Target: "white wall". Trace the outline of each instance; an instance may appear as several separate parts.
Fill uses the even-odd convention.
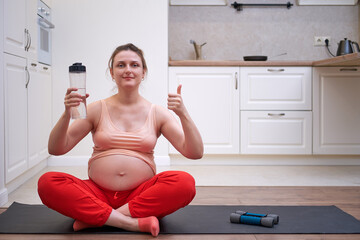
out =
[[[337,43],[345,37],[354,41],[359,41],[360,15],[360,6],[298,6],[295,0],[291,1],[295,5],[289,9],[283,8],[248,7],[239,12],[229,6],[235,0],[228,0],[228,6],[209,6],[205,7],[191,6],[170,6],[169,11],[169,55],[173,60],[194,59],[194,49],[188,40],[193,39],[199,43],[208,42],[201,51],[207,60],[242,60],[245,55],[268,55],[270,60],[317,60],[331,57],[324,46],[314,46],[314,36],[331,36],[330,49],[336,55]],[[286,0],[255,0],[256,3],[268,2],[275,3],[286,3]],[[271,57],[286,52],[286,56]],[[244,0],[243,2],[253,2]]]
[[[3,25],[4,27],[3,17],[1,17],[0,20],[0,206],[7,202],[7,191],[5,187],[5,158],[4,147],[5,149],[4,142],[5,138],[4,131],[5,133],[4,117],[5,119],[4,112],[4,81],[3,64],[4,66],[3,59],[3,38],[4,40],[3,31]],[[0,0],[0,12],[3,13],[4,9],[4,1]]]
[[[53,33],[53,121],[56,122],[64,110],[63,102],[66,90],[69,86],[68,71],[68,66],[75,62],[82,62],[87,68],[87,91],[90,95],[87,102],[92,102],[109,96],[115,93],[112,89],[115,85],[107,71],[107,62],[114,49],[120,45],[132,42],[144,51],[149,71],[148,76],[141,87],[142,95],[153,103],[166,106],[167,94],[168,36],[168,0],[158,0],[154,1],[144,0],[66,0],[52,0],[53,20],[55,26]],[[93,144],[90,134],[74,148],[68,155],[75,156],[87,156],[91,154]],[[167,143],[164,138],[160,138],[154,156],[168,156]]]

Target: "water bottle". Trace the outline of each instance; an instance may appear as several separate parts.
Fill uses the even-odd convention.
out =
[[[85,119],[87,115],[86,108],[86,66],[82,65],[82,63],[74,63],[73,65],[69,66],[69,70],[70,86],[79,89],[75,92],[77,93],[84,97],[84,101],[80,103],[79,107],[75,107],[71,108],[71,118],[74,119]]]

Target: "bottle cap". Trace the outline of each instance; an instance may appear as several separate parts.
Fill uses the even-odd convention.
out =
[[[69,66],[69,72],[86,72],[86,66],[82,65],[82,63],[74,63],[73,65]]]

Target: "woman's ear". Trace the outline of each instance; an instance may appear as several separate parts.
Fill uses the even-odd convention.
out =
[[[108,69],[110,70],[110,74],[112,78],[113,79],[114,79],[113,74],[113,69],[112,68]]]
[[[143,78],[145,78],[146,74],[146,70],[144,68],[143,70]]]

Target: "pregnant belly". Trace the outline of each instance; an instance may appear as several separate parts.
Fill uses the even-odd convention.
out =
[[[124,155],[109,155],[111,156],[102,157],[94,160],[91,164],[89,168],[89,176],[95,183],[104,188],[109,190],[116,191],[121,191],[133,189],[154,176],[153,172],[149,165],[142,160],[137,158]]]

